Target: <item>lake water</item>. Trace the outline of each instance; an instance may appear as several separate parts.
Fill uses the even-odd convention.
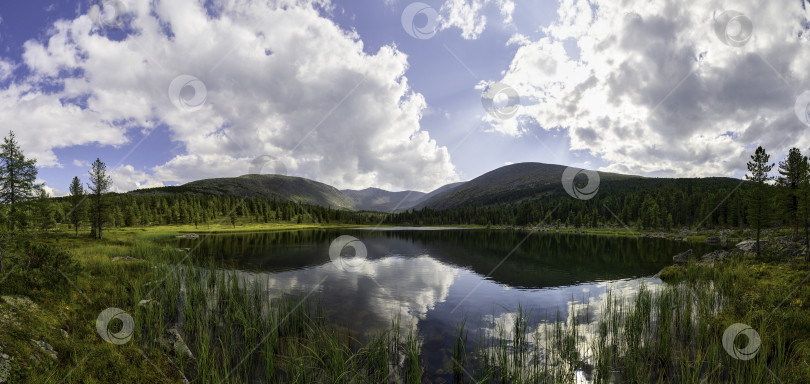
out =
[[[245,234],[210,235],[198,240],[179,240],[178,247],[194,248],[197,255],[211,255],[249,279],[259,280],[277,294],[288,293],[317,296],[332,321],[360,335],[390,326],[397,317],[403,330],[415,330],[422,340],[422,355],[426,363],[427,380],[453,378],[448,373],[456,324],[466,315],[472,341],[477,329],[491,333],[496,325],[508,323],[520,304],[530,315],[529,329],[558,318],[568,322],[570,307],[587,305],[585,313],[578,316],[578,322],[596,323],[599,307],[609,287],[615,295],[632,295],[641,284],[662,284],[653,275],[672,262],[672,255],[692,248],[700,255],[711,250],[708,245],[644,238],[618,238],[580,235],[536,234],[529,236],[524,232],[462,229],[424,230],[408,228],[382,230],[358,229],[292,231]],[[330,245],[341,236],[351,236],[357,240],[349,246],[330,254]],[[367,257],[351,257],[364,251]]]

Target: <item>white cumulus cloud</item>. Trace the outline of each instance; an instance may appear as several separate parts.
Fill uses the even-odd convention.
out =
[[[792,111],[796,96],[810,87],[810,68],[806,65],[810,51],[807,26],[808,13],[799,2],[782,3],[751,1],[723,1],[689,2],[679,0],[608,2],[595,3],[584,0],[562,0],[557,21],[544,30],[546,36],[530,41],[520,35],[511,40],[520,46],[508,69],[499,81],[511,86],[520,94],[522,107],[515,118],[501,121],[489,116],[483,118],[494,130],[512,136],[523,136],[535,123],[548,130],[561,128],[568,131],[571,149],[587,151],[609,164],[604,170],[628,173],[679,176],[729,175],[745,171],[745,161],[756,145],[764,145],[770,152],[780,153],[795,145],[805,148],[810,144],[807,126],[800,123]],[[716,36],[714,17],[731,8],[751,19],[754,27],[752,38],[740,48],[726,45]],[[573,39],[578,53],[565,48],[567,39]],[[734,34],[739,25],[730,25]]]
[[[235,176],[248,173],[251,158],[269,154],[284,162],[292,175],[308,177],[343,188],[411,188],[427,190],[458,179],[446,148],[439,146],[419,124],[427,107],[423,96],[411,89],[405,76],[408,65],[407,56],[392,46],[384,46],[374,53],[363,52],[363,43],[355,32],[343,30],[321,14],[332,9],[328,1],[214,1],[206,7],[193,0],[128,1],[122,37],[99,27],[89,14],[56,22],[45,40],[24,43],[24,64],[35,74],[0,91],[0,119],[17,133],[23,146],[46,167],[60,164],[52,149],[83,144],[119,146],[129,143],[127,133],[166,125],[172,138],[185,152],[145,172],[122,166],[113,170],[118,190],[211,177]],[[197,78],[205,86],[204,103],[195,112],[178,109],[169,97],[169,84],[183,74]],[[194,93],[188,86],[173,99],[193,97]],[[44,91],[44,84],[56,85],[57,91]],[[149,148],[138,148],[139,155],[148,156]],[[101,159],[114,166],[117,159]]]

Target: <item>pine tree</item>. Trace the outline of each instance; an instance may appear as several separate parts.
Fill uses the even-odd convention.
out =
[[[90,184],[88,184],[93,200],[93,222],[95,230],[95,234],[98,239],[102,239],[102,227],[107,213],[106,206],[103,196],[112,187],[112,180],[107,174],[106,164],[97,158],[93,164],[90,173]]]
[[[749,205],[749,222],[755,226],[757,235],[757,256],[761,256],[761,251],[760,240],[762,227],[766,224],[769,216],[769,197],[766,182],[772,178],[768,175],[775,164],[768,164],[770,157],[760,145],[751,157],[751,161],[747,163],[748,171],[752,174],[744,176],[754,184],[749,188],[747,198]]]
[[[801,213],[801,220],[803,224],[805,235],[805,240],[810,239],[810,162],[807,156],[804,156],[801,163],[802,168],[801,173],[801,177],[799,185],[799,191],[798,195],[799,199],[799,206]],[[810,246],[807,247],[806,261],[810,262]]]
[[[35,212],[37,220],[40,225],[40,229],[46,231],[56,224],[54,213],[53,205],[51,202],[49,194],[43,189],[39,189],[37,198],[35,204]]]
[[[798,205],[798,190],[801,183],[803,168],[803,156],[798,148],[791,148],[785,160],[779,163],[778,171],[780,175],[777,179],[777,183],[780,187],[781,193],[780,204],[785,215],[790,219],[790,223],[794,229],[794,237],[798,235],[798,225],[799,221],[798,216],[799,212]]]
[[[14,231],[18,223],[27,221],[24,213],[18,211],[19,205],[34,198],[41,186],[36,183],[36,179],[38,172],[36,166],[36,159],[26,159],[14,134],[11,130],[0,146],[0,202],[9,206],[9,216],[10,231]]]
[[[69,214],[70,223],[74,226],[76,237],[78,237],[79,231],[79,227],[85,218],[87,213],[86,209],[87,205],[85,203],[86,198],[83,186],[78,177],[74,177],[69,188],[70,194],[71,210]]]

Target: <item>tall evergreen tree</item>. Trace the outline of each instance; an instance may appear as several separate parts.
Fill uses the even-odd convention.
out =
[[[803,174],[803,156],[798,148],[791,148],[785,160],[779,163],[778,171],[780,175],[777,179],[777,182],[780,187],[780,205],[782,210],[789,219],[790,223],[794,230],[794,236],[798,235],[799,213],[799,198],[798,194]]]
[[[70,195],[71,209],[69,215],[70,223],[74,226],[76,237],[78,237],[79,231],[79,227],[86,216],[87,212],[85,202],[86,198],[84,189],[82,184],[77,176],[73,178],[69,188]]]
[[[18,211],[18,205],[34,198],[41,186],[35,183],[37,175],[36,159],[26,159],[14,134],[11,130],[0,146],[0,203],[9,205],[9,222],[11,232],[15,230],[17,223],[26,221],[23,212]]]
[[[35,212],[36,218],[39,223],[40,229],[46,231],[56,225],[55,213],[54,208],[49,195],[44,189],[39,189],[37,198],[35,202]]]
[[[95,237],[102,240],[102,229],[104,220],[107,213],[103,195],[110,190],[112,184],[112,180],[107,174],[106,164],[98,158],[93,162],[91,171],[89,171],[90,177],[90,183],[88,187],[92,195],[93,203],[93,213],[92,217],[95,230]]]
[[[805,240],[810,239],[810,161],[807,156],[804,156],[801,163],[802,167],[801,177],[800,181],[798,194],[799,200],[799,207],[801,220],[803,224],[805,235]],[[805,257],[806,261],[810,262],[810,246],[808,246],[806,255]]]
[[[775,164],[768,164],[770,157],[760,145],[751,157],[751,161],[747,163],[748,170],[751,174],[745,174],[746,179],[753,181],[753,185],[749,189],[747,197],[749,204],[749,222],[756,227],[757,255],[760,256],[761,252],[760,240],[762,227],[767,223],[769,210],[768,204],[769,198],[766,182],[771,179],[769,173]]]

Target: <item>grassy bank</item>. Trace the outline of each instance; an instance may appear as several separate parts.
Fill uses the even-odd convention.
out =
[[[10,365],[11,382],[54,383],[163,382],[245,382],[251,380],[282,382],[420,382],[423,378],[418,335],[402,334],[397,323],[362,342],[351,329],[330,325],[319,309],[316,297],[270,297],[261,284],[228,274],[189,266],[187,254],[161,244],[179,233],[207,233],[209,229],[191,225],[111,230],[103,241],[73,237],[70,232],[52,232],[39,240],[67,253],[74,262],[55,275],[55,286],[16,293],[8,285],[14,277],[0,283],[0,342],[2,353],[14,357]],[[496,324],[488,333],[474,328],[476,338],[466,339],[471,327],[460,321],[452,361],[447,368],[461,382],[567,382],[581,374],[595,381],[664,382],[772,382],[810,382],[810,288],[804,285],[810,266],[798,260],[781,260],[767,254],[761,259],[737,257],[711,267],[697,264],[668,268],[661,275],[670,285],[646,288],[630,298],[610,293],[598,308],[577,305],[568,310],[575,315],[530,330],[531,309],[519,310],[509,324]],[[724,331],[733,323],[746,323],[759,333],[762,342],[754,359],[746,361],[732,358],[721,345]],[[132,339],[119,345],[100,338],[95,323],[103,309],[117,307],[133,318]],[[287,224],[211,227],[211,232],[240,232],[313,228],[313,225]],[[127,326],[120,318],[109,323],[112,335]],[[53,359],[35,343],[40,341],[49,344],[58,356]],[[593,311],[599,312],[599,322],[583,321]],[[118,256],[144,260],[132,262],[112,261]]]

